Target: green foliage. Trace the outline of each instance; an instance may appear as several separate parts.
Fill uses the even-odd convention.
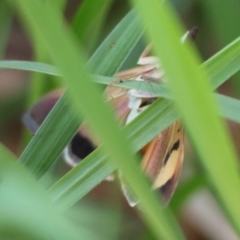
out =
[[[201,65],[195,49],[191,46],[179,44],[179,39],[182,33],[180,21],[167,5],[162,6],[157,0],[135,0],[131,3],[137,7],[129,12],[97,48],[87,62],[86,52],[91,52],[103,27],[107,12],[111,5],[111,1],[100,1],[94,5],[91,1],[84,1],[84,5],[78,9],[74,19],[68,30],[64,29],[63,8],[67,1],[54,1],[48,2],[25,0],[20,0],[11,6],[16,6],[20,17],[32,39],[36,56],[36,62],[22,61],[0,61],[0,68],[30,71],[41,73],[39,79],[34,81],[30,90],[34,96],[29,104],[41,95],[39,89],[46,85],[42,74],[58,76],[61,85],[66,86],[66,91],[20,156],[19,163],[13,163],[14,159],[4,147],[0,145],[1,164],[0,179],[1,188],[0,215],[1,220],[0,233],[13,239],[20,232],[28,239],[48,239],[49,235],[57,239],[79,239],[79,235],[88,239],[101,239],[97,232],[86,230],[81,224],[76,227],[65,214],[68,210],[115,170],[120,170],[135,195],[141,200],[139,213],[157,239],[185,239],[169,208],[162,210],[160,202],[155,193],[150,191],[148,182],[141,172],[138,165],[139,159],[134,153],[138,151],[159,133],[182,116],[189,136],[200,158],[199,163],[205,171],[201,174],[194,177],[180,187],[172,204],[173,211],[178,211],[187,198],[200,187],[209,185],[222,209],[237,232],[240,233],[239,194],[236,190],[240,184],[236,155],[225,126],[217,114],[240,124],[240,102],[236,99],[212,92],[240,69],[239,38],[235,40]],[[145,29],[147,39],[152,42],[154,51],[161,60],[169,82],[162,84],[137,83],[133,81],[127,81],[123,83],[116,82],[112,76],[131,58],[131,53],[136,49]],[[64,148],[74,135],[83,119],[87,122],[103,144],[73,169],[63,176],[46,190],[42,189],[41,180],[48,174]],[[102,84],[119,86],[129,89],[133,88],[151,92],[161,97],[132,122],[120,130],[108,105],[102,98]],[[8,26],[11,16],[10,11],[3,21]],[[3,29],[3,40],[9,32]],[[23,203],[27,203],[28,209],[24,210]],[[3,53],[5,44],[1,43]],[[12,210],[6,213],[6,209]]]

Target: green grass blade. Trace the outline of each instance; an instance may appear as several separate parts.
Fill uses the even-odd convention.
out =
[[[220,67],[219,69],[221,69]],[[229,62],[230,62],[230,61],[229,60]],[[227,61],[227,63],[228,63],[228,62]],[[236,66],[237,66],[237,65],[236,64]]]
[[[58,205],[53,205],[47,197],[43,190],[35,180],[20,164],[17,164],[16,159],[6,149],[3,145],[0,144],[0,166],[1,164],[0,173],[1,185],[0,192],[1,196],[0,201],[0,222],[1,220],[0,229],[1,235],[10,231],[12,233],[24,234],[23,239],[36,239],[47,240],[50,236],[55,239],[63,240],[70,239],[79,239],[79,235],[88,239],[96,239],[98,238],[79,225],[77,230],[72,226],[68,220],[63,217]],[[19,239],[19,235],[17,235],[15,239]]]
[[[184,46],[179,43],[180,32],[180,28],[174,15],[167,7],[161,8],[157,0],[152,0],[147,2],[143,0],[132,1],[137,5],[142,17],[143,22],[148,26],[148,33],[151,38],[156,53],[161,59],[173,92],[176,97],[176,102],[183,115],[183,119],[201,158],[201,163],[205,170],[213,189],[219,197],[219,201],[233,225],[238,233],[240,233],[240,210],[237,203],[240,198],[240,193],[236,190],[240,184],[236,154],[233,149],[229,136],[222,122],[217,116],[217,107],[211,94],[210,86],[207,82],[206,75],[197,67],[199,61],[194,53]],[[225,178],[221,176],[227,176],[227,182]]]
[[[211,84],[214,90],[218,87],[237,72],[239,71],[240,59],[240,38],[238,38],[235,40],[220,51],[208,60],[201,66],[204,70],[205,67],[206,72],[211,79]]]
[[[63,148],[66,146],[70,138],[74,135],[78,128],[81,121],[76,118],[76,115],[69,106],[69,99],[66,94],[59,101],[55,108],[53,112],[46,120],[33,139],[28,145],[22,154],[19,160],[21,162],[31,170],[31,172],[39,178],[46,172],[61,153]]]
[[[107,155],[103,152],[101,147],[100,147],[85,159],[82,162],[63,177],[49,190],[49,192],[53,201],[59,201],[64,208],[67,209],[78,201],[94,187],[107,177],[111,173],[117,168],[113,165],[110,165],[107,161]],[[176,111],[171,101],[164,99],[159,99],[152,104],[150,108],[145,111],[137,118],[128,125],[124,127],[124,131],[128,137],[133,146],[134,151],[137,151],[147,144],[155,136],[169,125],[176,121],[179,116]]]
[[[51,14],[46,14],[38,1],[33,2],[29,0],[22,0],[18,2],[22,11],[27,18],[32,27],[32,30],[46,46],[50,52],[52,59],[61,71],[63,78],[68,85],[73,99],[74,106],[78,107],[81,112],[85,117],[89,125],[97,135],[103,144],[104,148],[108,153],[111,159],[122,171],[126,180],[134,190],[137,196],[141,199],[141,203],[146,212],[144,216],[156,235],[165,239],[183,239],[182,235],[168,213],[161,210],[156,197],[150,193],[149,186],[137,166],[136,160],[130,149],[130,145],[126,142],[123,134],[118,129],[118,124],[114,120],[111,112],[103,102],[100,96],[100,91],[92,81],[89,74],[85,70],[83,57],[78,56],[76,47],[71,37],[65,33],[63,33],[61,21],[61,17],[55,10],[54,5],[51,9]],[[41,18],[43,13],[46,18]],[[60,42],[58,36],[62,36]],[[78,81],[82,78],[84,81]],[[91,100],[94,95],[94,101]]]
[[[238,38],[228,45],[200,66],[205,69],[211,81],[212,86],[214,90],[236,73],[240,68],[240,38]],[[23,70],[37,72],[53,75],[59,76],[60,74],[56,67],[48,64],[40,63],[36,62],[20,61],[15,61],[0,61],[0,68],[14,69],[19,70]],[[127,24],[121,23],[120,25],[125,24],[121,27],[118,27],[118,31],[114,30],[110,38],[110,35],[101,47],[90,61],[92,68],[99,67],[99,60],[95,60],[100,58],[102,54],[106,57],[108,57],[108,47],[111,42],[120,35],[120,31],[122,31],[122,29],[127,27]],[[136,37],[128,49],[129,53],[134,45],[141,34],[137,33],[133,33]],[[122,57],[118,58],[122,63],[126,56],[122,52],[116,50],[115,54]],[[125,40],[129,37],[128,33],[121,35],[122,39],[121,45],[126,44],[129,42]],[[96,73],[100,75],[104,75],[104,72],[100,72],[95,69]],[[134,21],[128,16],[128,21]],[[135,30],[131,28],[127,31],[132,31]],[[116,71],[119,67],[118,65],[114,70]],[[112,76],[109,72],[107,75]],[[108,84],[111,82],[110,81],[105,83]],[[134,82],[132,86],[136,85]],[[133,14],[131,12],[131,18],[132,16]],[[130,37],[133,39],[133,36]],[[92,63],[95,62],[95,64]]]
[[[99,35],[101,32],[102,27],[106,19],[107,13],[112,4],[112,0],[101,0],[95,1],[89,0],[85,0],[80,6],[72,22],[72,27],[77,37],[88,53],[91,52],[98,39]]]
[[[67,107],[66,103],[67,95],[64,99],[60,100],[49,116],[39,130],[37,135],[32,140],[23,153],[20,158],[20,161],[30,168],[38,177],[41,177],[53,163],[62,151],[64,146],[70,141],[77,129],[80,123],[80,121],[74,118],[75,114]],[[135,13],[131,12],[126,17],[112,32],[106,39],[94,55],[90,58],[89,62],[93,68],[95,67],[99,67],[102,61],[101,54],[105,57],[105,61],[109,61],[108,67],[100,68],[96,71],[100,74],[104,72],[109,75],[112,69],[118,70],[126,57],[126,53],[124,53],[120,47],[117,47],[112,50],[112,54],[118,56],[115,61],[111,61],[112,56],[107,55],[108,49],[108,44],[113,41],[117,37],[121,38],[115,46],[127,44],[127,50],[129,53],[138,40],[142,33],[133,25],[129,25],[128,21],[136,23],[135,17]],[[39,72],[44,71],[50,74],[59,74],[57,68],[47,64],[16,61],[10,61],[7,63],[8,67],[13,66],[22,69],[29,70],[31,69]],[[127,39],[127,38],[131,32],[131,44]],[[1,61],[3,67],[5,62],[6,61]],[[48,143],[53,143],[53,147]],[[66,134],[62,134],[64,131]]]
[[[207,73],[211,80],[212,88],[214,89],[218,87],[239,70],[240,66],[240,37],[227,46],[222,50],[201,65],[201,68],[205,68]],[[24,61],[0,61],[0,68],[16,69],[21,70],[33,71],[53,75],[59,76],[60,74],[56,67],[48,64],[32,62]],[[142,84],[136,83],[133,81],[127,81],[120,84],[113,84],[121,87],[132,88],[136,88],[140,90],[146,90],[152,92],[152,91],[162,97],[171,98],[171,96],[169,92],[164,85],[160,87],[156,85]],[[232,99],[228,99],[227,104],[225,104],[223,98],[222,100],[220,95],[217,97],[222,110],[222,116],[232,120],[239,123],[240,119],[238,115],[239,111],[235,111],[235,108],[238,109],[237,100]],[[114,81],[112,77],[99,76],[95,76],[95,80],[96,82],[108,85]],[[231,108],[231,101],[233,101],[233,108]],[[115,53],[118,54],[118,52]]]
[[[237,123],[240,123],[240,100],[235,99],[230,97],[217,94],[216,93],[216,98],[220,106],[222,116],[226,117],[228,119],[233,121]]]
[[[37,62],[28,61],[10,60],[6,60],[4,61],[0,61],[0,68],[7,69],[20,70],[29,71],[47,74],[50,75],[60,76],[60,74],[56,67],[53,66],[53,65]]]
[[[208,70],[210,77],[214,72],[214,79],[218,80],[221,76],[225,76],[222,73],[221,69],[223,69],[230,64],[234,63],[233,67],[234,66],[239,66],[233,62],[237,59],[235,58],[233,54],[238,54],[238,53],[232,46],[237,44],[239,41],[238,39],[234,44],[230,44],[222,53],[225,51],[227,54],[228,49],[232,49],[230,51],[232,57],[228,57],[225,59],[229,60],[224,62],[223,63],[220,68],[213,67],[212,69],[211,65],[215,66],[214,65],[213,62],[218,62],[220,63],[215,65],[219,66],[221,62],[221,60],[219,54],[218,54],[212,58],[210,58],[214,60],[207,61],[206,68],[210,69]],[[232,100],[228,98],[228,104],[225,104],[223,100],[222,104],[224,108],[223,110],[223,114],[225,113],[224,112],[228,114],[228,118],[237,121],[239,121],[240,118],[238,116],[239,111],[232,111],[231,105],[230,101]],[[57,70],[51,66],[50,67],[50,71],[49,72],[48,68],[44,69],[43,72],[48,73],[59,74]],[[38,71],[38,66],[38,64],[34,64],[29,67],[27,62],[27,64],[23,67],[27,70],[33,68],[33,70]],[[103,180],[106,175],[106,173],[102,178],[101,174],[96,182],[93,182],[93,187],[97,184],[102,180]],[[112,81],[112,79],[111,78],[106,78],[105,84],[111,83],[108,81]],[[64,178],[56,185],[60,188],[61,183],[64,183]],[[128,84],[130,88],[135,87],[132,81]],[[13,68],[19,68],[18,63],[17,61]],[[11,67],[11,61],[10,64],[6,63],[7,64],[2,66],[5,66]],[[92,186],[88,186],[87,192],[91,190]],[[65,124],[65,123],[58,128],[60,129],[64,128]],[[164,92],[159,91],[159,95],[164,95]],[[65,184],[65,188],[64,192],[69,190],[65,190],[69,187]],[[142,89],[142,85],[140,85],[136,86],[140,89]],[[76,175],[82,176],[81,174],[76,171]],[[79,192],[80,196],[79,199],[84,193]],[[156,89],[152,87],[148,90]],[[170,124],[173,120],[171,119],[169,123]],[[87,179],[83,179],[85,180],[80,180],[83,181],[87,181]],[[168,93],[167,93],[166,97],[169,97]],[[159,124],[163,124],[162,120]],[[60,150],[57,155],[60,154],[61,150]],[[237,110],[238,105],[235,105]],[[80,190],[81,189],[81,185],[79,185]],[[219,97],[219,101],[221,102],[221,100]],[[71,121],[69,117],[69,122]],[[67,129],[66,131],[71,131]],[[42,69],[42,67],[39,68],[40,69]],[[149,83],[147,86],[149,87]],[[141,144],[141,140],[139,143]],[[30,149],[33,147],[29,147]],[[104,165],[105,167],[108,165]],[[110,172],[108,171],[106,170],[106,172]],[[22,62],[19,63],[22,64]],[[54,70],[51,69],[53,68]],[[154,136],[153,134],[152,137]],[[54,147],[53,150],[54,152]],[[43,158],[46,159],[48,158]],[[93,162],[95,161],[94,159]],[[104,167],[103,170],[104,172]]]
[[[214,77],[211,80],[214,89],[220,85],[224,82],[238,70],[240,64],[237,64],[240,59],[235,62],[236,58],[229,57],[227,62],[222,61],[223,67],[214,68],[214,66],[219,65],[220,63],[215,65],[214,62],[216,62],[215,57],[214,58],[203,64],[202,67],[206,67],[208,74]],[[0,67],[5,68],[23,70],[39,72],[46,73],[44,74],[60,75],[60,74],[56,67],[48,64],[39,63],[24,61],[0,61]],[[220,106],[222,110],[221,115],[226,118],[235,122],[240,123],[240,118],[239,114],[240,102],[237,100],[232,98],[226,97],[220,94],[216,94],[217,99]],[[173,97],[167,89],[165,84],[159,86],[156,84],[151,84],[151,86],[147,83],[143,83],[140,85],[133,81],[125,81],[127,82],[117,84],[113,82],[113,85],[127,88],[131,89],[134,88],[139,90],[152,92],[166,98],[173,99]],[[94,79],[97,83],[108,85],[114,81],[114,78],[110,77],[98,76],[96,75]],[[228,71],[223,71],[224,67],[228,68],[230,63],[234,63],[232,68]],[[236,42],[240,42],[239,40]]]
[[[137,42],[143,34],[143,30],[139,26],[139,20],[136,15],[134,10],[130,11],[121,22],[121,24],[118,24],[114,29],[111,34],[111,38],[108,37],[101,45],[101,48],[98,48],[91,58],[89,62],[89,66],[95,74],[103,75],[112,77],[121,67],[121,66]]]

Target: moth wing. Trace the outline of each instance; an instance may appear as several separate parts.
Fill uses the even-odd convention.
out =
[[[118,119],[124,126],[127,117],[130,111],[129,106],[128,108],[129,100],[128,91],[125,89],[118,87],[114,87],[116,86],[109,85],[104,92],[104,95],[107,100],[108,100],[114,111]]]
[[[142,168],[153,182],[153,188],[155,189],[160,188],[163,198],[167,202],[169,201],[176,187],[181,171],[183,160],[184,147],[183,130],[180,121],[177,121],[157,136],[148,144],[144,147],[142,151],[144,155],[142,162]]]
[[[100,142],[88,126],[85,121],[80,127],[77,133],[71,142],[64,151],[64,157],[69,165],[75,166],[82,160],[86,157],[93,151],[94,151],[96,147],[100,145]],[[115,113],[117,118],[123,126],[129,113],[128,103],[129,101],[128,95],[126,91],[123,92],[117,87],[109,85],[106,89],[104,93],[105,98],[111,99],[109,102]],[[112,176],[109,177],[112,179]]]
[[[80,127],[78,131],[70,142],[63,151],[63,155],[66,161],[69,165],[73,167],[77,165],[80,161],[90,154],[99,144],[96,138],[91,132],[86,123],[83,123]],[[63,95],[64,91],[63,89],[58,89],[48,94],[35,104],[24,114],[22,121],[31,132],[36,133],[38,129],[59,99]],[[110,99],[111,104],[117,116],[124,125],[125,120],[129,112],[128,105],[128,95],[126,91],[122,91],[121,88],[116,87],[108,86],[105,91],[105,96]]]
[[[31,132],[36,133],[38,129],[44,120],[62,95],[64,91],[63,89],[59,89],[50,93],[45,96],[38,102],[31,107],[24,115],[22,121]]]

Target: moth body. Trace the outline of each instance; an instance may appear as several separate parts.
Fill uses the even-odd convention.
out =
[[[175,189],[179,179],[183,162],[184,150],[183,129],[180,121],[177,121],[160,133],[156,133],[155,137],[139,151],[142,156],[141,164],[141,168],[152,182],[152,189],[159,189],[165,202],[169,201]],[[127,91],[119,87],[109,85],[104,92],[105,99],[109,101],[119,121],[123,126],[131,122],[150,106],[158,98],[157,94],[132,89]],[[153,56],[148,56],[152,46],[148,45],[138,60],[138,67],[118,73],[114,76],[121,82],[126,79],[142,82],[145,81],[158,83],[166,80],[165,75],[160,63],[159,59]],[[63,151],[63,155],[66,161],[70,166],[74,167],[99,146],[99,142],[97,138],[88,127],[85,121],[81,126],[73,139]],[[24,116],[24,123],[29,127],[31,131],[36,132],[38,128],[64,91],[55,91],[45,97],[32,107]],[[125,196],[131,206],[135,206],[140,200],[135,197],[128,188],[121,173],[119,173],[122,189]],[[196,28],[188,32],[182,39],[184,42],[189,36],[192,40],[195,36],[197,31]],[[109,175],[108,179],[113,179],[113,175]]]

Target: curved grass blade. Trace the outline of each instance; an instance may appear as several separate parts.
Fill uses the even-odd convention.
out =
[[[205,170],[212,187],[222,207],[235,229],[240,235],[240,209],[237,203],[240,199],[240,192],[235,190],[240,186],[240,182],[236,154],[226,129],[223,124],[217,116],[217,107],[211,94],[210,88],[205,73],[198,68],[199,61],[195,53],[185,46],[179,44],[179,39],[181,30],[177,20],[173,13],[166,6],[161,8],[157,0],[152,0],[147,2],[143,0],[132,1],[137,5],[142,17],[143,22],[145,23],[157,54],[161,59],[173,92],[176,97],[176,102],[183,115],[183,119],[201,158],[201,163]],[[227,175],[227,181],[222,177]]]

